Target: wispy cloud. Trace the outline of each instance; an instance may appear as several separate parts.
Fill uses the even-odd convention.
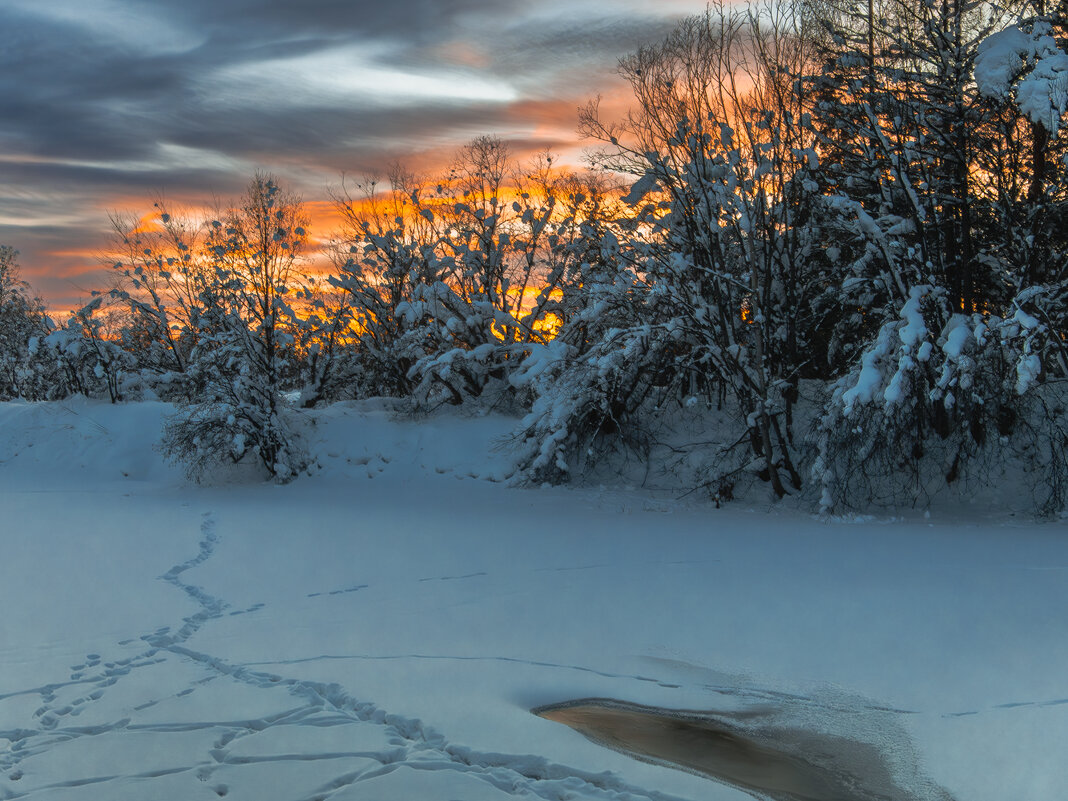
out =
[[[612,77],[617,58],[643,42],[661,38],[680,14],[701,11],[703,0],[412,0],[363,2],[351,0],[186,0],[180,4],[141,0],[6,0],[0,7],[5,46],[0,52],[0,241],[21,249],[25,275],[58,305],[78,295],[64,281],[96,265],[81,255],[104,247],[108,210],[163,189],[180,200],[235,195],[258,166],[274,170],[308,197],[325,197],[325,186],[341,175],[381,172],[390,161],[403,158],[426,170],[472,136],[489,132],[512,138],[519,152],[546,147],[575,150],[575,108],[594,93],[619,91]]]

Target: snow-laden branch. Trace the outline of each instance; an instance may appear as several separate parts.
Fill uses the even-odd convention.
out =
[[[990,36],[979,44],[973,74],[980,93],[989,98],[1007,102],[1013,95],[1020,112],[1036,124],[1040,124],[1054,136],[1058,134],[1062,118],[1068,106],[1068,56],[1058,46],[1051,33],[1050,23],[1036,20],[1028,33],[1015,24]]]

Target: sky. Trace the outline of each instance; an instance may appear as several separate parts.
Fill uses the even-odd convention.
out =
[[[704,11],[704,0],[181,0],[0,0],[0,243],[19,249],[22,275],[52,308],[71,308],[105,283],[110,211],[148,213],[160,192],[173,204],[194,204],[238,196],[256,170],[268,170],[309,201],[325,201],[344,176],[381,175],[395,159],[427,172],[445,165],[457,147],[478,135],[494,134],[510,141],[517,155],[550,147],[566,159],[579,161],[576,108],[597,94],[622,101],[626,86],[614,72],[617,60],[643,43],[661,40],[680,16]]]

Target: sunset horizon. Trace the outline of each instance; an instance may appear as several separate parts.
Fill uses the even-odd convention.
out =
[[[315,237],[331,234],[330,194],[343,182],[384,175],[394,161],[432,177],[445,169],[459,147],[481,134],[501,137],[519,160],[549,149],[563,162],[580,167],[585,143],[577,133],[577,108],[600,95],[613,113],[628,107],[627,86],[615,72],[617,60],[643,44],[659,41],[682,15],[703,12],[706,3],[696,0],[559,3],[394,3],[387,9],[359,2],[274,3],[268,12],[242,0],[194,4],[179,11],[136,0],[38,4],[18,0],[0,9],[0,22],[16,36],[6,52],[4,76],[0,83],[0,243],[18,250],[21,275],[56,314],[78,306],[108,284],[107,252],[113,247],[110,214],[146,215],[160,195],[177,206],[197,207],[237,197],[256,172],[269,172],[311,205]]]

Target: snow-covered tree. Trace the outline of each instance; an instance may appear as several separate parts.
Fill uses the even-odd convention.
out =
[[[1059,340],[1039,332],[1064,329],[1057,317],[1067,242],[1062,231],[1065,176],[1047,169],[1063,104],[1057,45],[1043,19],[1006,27],[1004,13],[970,0],[916,5],[887,0],[877,6],[848,3],[820,7],[829,35],[822,41],[827,70],[810,80],[818,99],[813,117],[820,136],[821,176],[833,215],[825,220],[823,238],[839,261],[842,311],[831,341],[848,343],[837,351],[853,355],[853,365],[834,387],[819,426],[813,476],[822,487],[824,509],[925,496],[993,464],[1007,465],[1011,450],[1047,453],[1043,465],[1027,467],[1054,480],[1063,469],[1064,451],[1055,432],[1066,426],[1047,376],[1064,374]],[[1063,492],[1055,492],[1039,506],[1063,504]]]
[[[126,346],[136,357],[141,368],[155,374],[153,383],[168,396],[182,391],[184,373],[188,364],[190,353],[197,343],[202,313],[202,294],[210,275],[210,266],[200,245],[205,227],[188,213],[175,213],[162,198],[155,202],[153,212],[143,217],[113,213],[111,219],[114,237],[109,259],[119,283],[110,292],[113,299],[129,309],[130,323],[126,331]]]
[[[192,475],[199,476],[210,463],[254,456],[274,478],[284,481],[294,478],[307,463],[282,392],[288,354],[295,343],[294,328],[300,321],[290,303],[300,277],[297,269],[307,240],[307,217],[300,199],[281,188],[270,174],[256,174],[241,200],[219,213],[208,227],[205,243],[213,270],[200,294],[200,304],[203,310],[198,342],[190,356],[189,369],[196,391],[192,401],[182,406],[165,427],[163,447],[168,454],[186,463]]]
[[[990,118],[973,85],[972,68],[981,42],[998,24],[987,3],[965,0],[915,4],[899,0],[883,0],[873,14],[869,3],[843,3],[819,20],[832,34],[823,40],[822,56],[829,68],[810,79],[818,98],[813,118],[820,136],[821,161],[828,189],[834,193],[841,215],[836,245],[853,260],[847,266],[857,279],[850,288],[872,295],[886,321],[907,300],[912,286],[933,282],[946,288],[959,310],[972,310],[986,297],[997,278],[981,255],[983,246],[975,236],[982,203],[975,168],[990,133]]]
[[[40,300],[32,295],[27,284],[20,279],[16,250],[7,246],[0,246],[0,400],[21,397],[37,398],[38,388],[32,380],[31,353],[41,338],[47,335],[50,325]]]
[[[630,231],[613,247],[616,270],[631,270],[638,290],[626,294],[632,304],[628,326],[603,330],[605,339],[589,350],[602,354],[584,367],[578,361],[573,368],[587,376],[589,387],[568,393],[576,398],[599,387],[627,400],[629,426],[638,425],[635,402],[655,397],[655,406],[702,397],[713,403],[727,397],[742,422],[744,448],[736,456],[762,474],[779,496],[801,485],[791,446],[791,410],[801,366],[808,359],[803,324],[813,283],[806,256],[812,248],[804,226],[818,184],[807,177],[818,161],[805,117],[805,100],[793,82],[809,60],[802,18],[781,6],[747,10],[718,5],[682,21],[663,42],[645,47],[620,62],[620,73],[630,83],[637,105],[622,122],[605,122],[595,102],[580,115],[582,131],[606,145],[596,159],[601,166],[639,175],[626,199],[634,208]],[[623,370],[604,384],[602,369],[616,361]],[[535,403],[547,416],[559,416],[559,410]],[[610,409],[616,405],[606,396],[596,404]],[[582,384],[581,374],[568,373],[570,383]],[[544,428],[533,420],[528,432]]]

